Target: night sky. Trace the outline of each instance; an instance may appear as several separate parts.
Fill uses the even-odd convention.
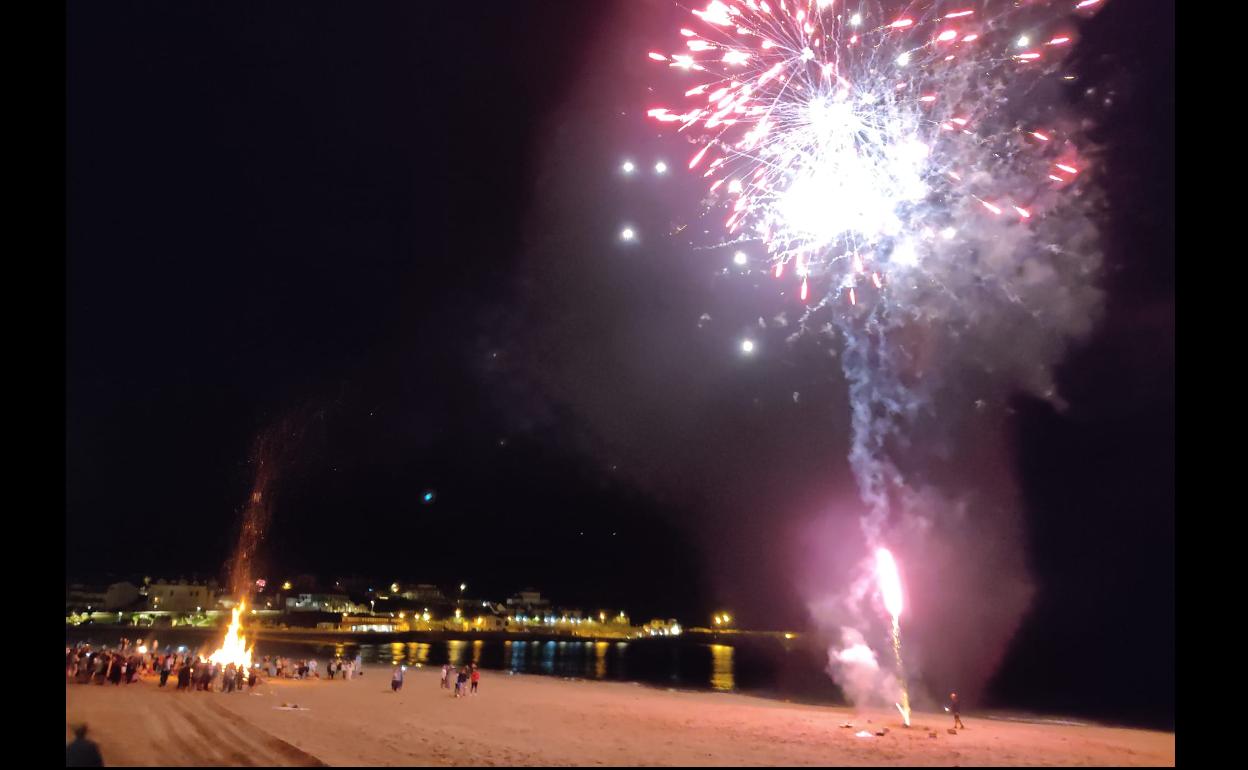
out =
[[[470,586],[497,599],[531,584],[562,603],[627,607],[635,616],[701,619],[731,607],[746,626],[804,627],[808,617],[795,572],[812,521],[855,497],[845,457],[845,389],[836,363],[803,350],[742,358],[733,348],[754,316],[775,312],[776,300],[717,279],[715,265],[665,234],[696,211],[695,183],[643,116],[655,74],[643,57],[683,13],[670,3],[638,3],[344,4],[72,3],[67,16],[67,573],[223,576],[254,475],[256,438],[275,435],[283,447],[262,574],[364,575]],[[1097,133],[1106,172],[1106,311],[1097,331],[1058,370],[1065,411],[1019,396],[1006,424],[1036,594],[992,687],[1002,703],[1172,725],[1174,676],[1174,13],[1168,2],[1112,2],[1085,27],[1077,55],[1086,84],[1113,96]],[[616,169],[626,156],[646,170],[662,158],[678,173],[622,179]],[[643,237],[627,248],[615,236],[624,223]],[[122,533],[125,547],[106,547],[109,531]]]

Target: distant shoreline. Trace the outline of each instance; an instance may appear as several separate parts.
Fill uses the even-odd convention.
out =
[[[715,642],[729,642],[742,639],[771,639],[794,641],[810,636],[788,632],[790,638],[785,638],[786,632],[758,631],[737,631],[719,632],[687,631],[676,637],[607,635],[580,632],[567,634],[549,631],[420,630],[404,631],[345,631],[337,629],[249,627],[244,625],[243,634],[250,638],[267,641],[332,643],[346,641],[361,643],[382,643],[393,640],[465,638],[469,639],[525,641],[593,641],[624,642],[661,639],[677,641],[681,639]],[[95,624],[66,625],[67,638],[80,638],[101,633],[115,633],[119,636],[140,637],[186,634],[217,635],[223,633],[226,624],[208,626],[150,627],[125,624]]]

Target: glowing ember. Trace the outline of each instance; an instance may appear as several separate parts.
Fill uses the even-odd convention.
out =
[[[225,636],[222,646],[209,656],[209,660],[223,666],[233,663],[244,668],[251,668],[253,648],[246,647],[246,639],[241,633],[240,617],[245,609],[245,603],[240,602],[238,606],[232,610],[232,619]]]

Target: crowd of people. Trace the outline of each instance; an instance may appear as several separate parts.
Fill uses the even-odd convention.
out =
[[[224,665],[187,652],[152,652],[144,645],[123,638],[116,648],[93,649],[88,643],[66,647],[66,680],[81,684],[111,685],[131,684],[142,677],[159,678],[159,687],[166,687],[173,677],[176,690],[197,691],[241,692],[256,687],[259,681],[260,665],[256,664],[249,668],[231,663]],[[152,648],[158,649],[155,640]]]
[[[448,663],[442,666],[441,689],[450,689],[453,683],[456,698],[465,697],[471,694],[475,695],[478,690],[480,678],[480,671],[475,662],[461,667],[457,671],[455,667]]]
[[[273,657],[265,656],[260,664],[261,669],[271,678],[298,679],[322,679],[318,661],[314,659],[295,659],[275,656]],[[362,656],[358,655],[353,659],[336,657],[328,661],[325,670],[325,678],[332,680],[336,679],[349,680],[363,675]]]
[[[152,640],[151,651],[140,639],[137,643],[123,638],[117,647],[94,649],[89,643],[66,646],[66,680],[80,684],[113,685],[130,684],[142,677],[159,678],[159,687],[167,687],[171,678],[177,691],[243,692],[255,688],[263,675],[271,679],[339,679],[344,681],[363,676],[362,655],[351,658],[335,657],[327,661],[323,678],[316,659],[295,659],[279,656],[265,656],[250,667],[228,663],[223,665],[196,654],[179,650],[160,653],[156,641]],[[442,666],[441,688],[453,690],[456,698],[477,694],[481,675],[476,662],[458,667],[448,663]],[[406,666],[395,664],[391,688],[397,692],[402,688]]]

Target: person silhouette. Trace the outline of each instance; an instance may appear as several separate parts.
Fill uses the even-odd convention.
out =
[[[73,729],[75,739],[66,746],[66,767],[104,767],[103,761],[97,745],[86,737],[88,726],[84,723],[75,725]]]
[[[957,693],[955,692],[951,692],[950,697],[950,710],[954,718],[954,727],[965,729],[960,717],[960,705]]]

